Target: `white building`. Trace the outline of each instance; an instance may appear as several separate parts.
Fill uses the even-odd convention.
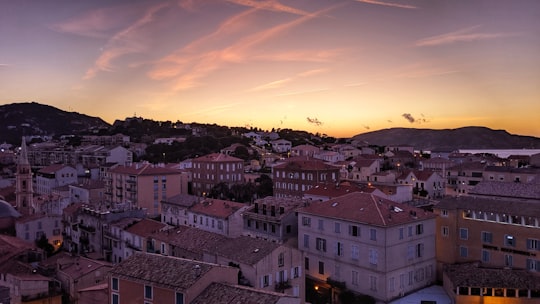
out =
[[[65,165],[61,164],[54,164],[41,169],[37,172],[36,177],[36,185],[35,189],[38,194],[52,194],[52,189],[57,187],[77,183],[77,173],[76,169],[70,166]]]
[[[308,206],[298,210],[299,248],[304,251],[306,278],[322,291],[326,290],[334,303],[345,285],[349,291],[371,296],[380,301],[387,302],[402,295],[429,285],[435,281],[436,256],[435,251],[435,216],[420,209],[401,204],[366,193],[355,192],[322,202],[313,202]],[[305,299],[309,302],[314,299]]]

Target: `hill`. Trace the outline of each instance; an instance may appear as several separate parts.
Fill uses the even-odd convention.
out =
[[[107,123],[100,118],[77,113],[64,111],[54,107],[33,102],[15,103],[0,106],[0,142],[6,142],[14,144],[18,144],[23,135],[32,135],[55,136],[75,134],[80,134],[92,130],[111,127]]]
[[[436,130],[432,129],[398,128],[385,129],[356,135],[351,139],[367,142],[367,144],[383,146],[392,145],[411,145],[418,149],[426,150],[441,149],[526,149],[536,149],[540,148],[540,138],[528,136],[514,135],[502,130],[495,130],[484,127],[462,127],[464,128]]]

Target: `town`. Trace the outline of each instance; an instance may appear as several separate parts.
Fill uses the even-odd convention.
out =
[[[319,134],[311,135],[310,142],[296,143],[284,137],[280,130],[227,130],[238,140],[225,147],[212,143],[184,154],[170,147],[210,134],[211,130],[200,125],[177,124],[169,126],[180,135],[152,139],[152,144],[143,143],[153,134],[80,135],[76,139],[68,134],[55,138],[27,135],[22,137],[19,145],[1,144],[0,222],[0,303],[175,303],[539,303],[540,292],[540,155],[537,151],[499,156],[492,153],[472,153],[455,150],[420,151],[417,147],[397,142],[393,145],[375,146],[360,141],[328,139]],[[134,116],[123,123],[127,124],[143,120]],[[170,161],[172,152],[182,159]]]

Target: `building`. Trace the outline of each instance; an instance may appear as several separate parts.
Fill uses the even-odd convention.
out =
[[[409,184],[413,186],[413,194],[424,197],[431,198],[440,198],[445,195],[445,179],[439,172],[423,170],[413,170],[409,171],[406,171],[396,179],[399,184]]]
[[[229,187],[234,184],[244,183],[244,160],[221,153],[212,153],[192,160],[192,192],[194,195],[203,196],[207,193],[216,185],[220,183],[226,183]]]
[[[21,217],[16,222],[15,228],[17,237],[28,242],[34,242],[43,237],[47,238],[48,242],[54,246],[54,250],[58,250],[62,245],[63,242],[61,216],[57,215],[35,214],[34,215]]]
[[[181,184],[181,173],[180,171],[146,163],[141,164],[137,163],[130,166],[117,166],[107,170],[105,182],[105,193],[106,201],[111,203],[111,208],[126,208],[137,207],[146,209],[147,214],[154,216],[161,213],[161,207],[160,202],[175,195],[180,194]]]
[[[462,195],[468,195],[469,191],[475,187],[478,183],[484,180],[483,176],[486,165],[486,163],[479,161],[472,162],[466,162],[460,163],[449,168],[448,169],[446,177],[447,179],[446,190],[446,194],[451,196]]]
[[[57,187],[73,184],[77,183],[77,172],[75,168],[62,164],[54,164],[45,167],[39,170],[36,174],[36,193],[41,194],[51,194],[53,189]]]
[[[530,202],[501,198],[485,198],[465,196],[442,199],[434,208],[434,213],[438,215],[437,224],[437,267],[439,279],[442,275],[444,265],[480,261],[483,266],[495,268],[524,269],[537,274],[540,269],[540,259],[538,255],[540,248],[540,205],[536,202]],[[492,288],[496,286],[483,285],[478,287]]]
[[[35,212],[33,204],[33,193],[34,195],[32,173],[30,164],[28,160],[28,155],[26,142],[23,136],[22,140],[20,154],[18,155],[16,171],[16,205],[17,209],[21,214],[25,215],[29,215]]]
[[[204,198],[199,202],[192,205],[187,211],[188,225],[194,227],[207,231],[230,237],[236,237],[242,235],[243,229],[243,212],[249,208],[247,204],[210,198]]]
[[[296,209],[304,205],[306,200],[292,197],[288,198],[283,197],[279,198],[270,196],[255,201],[248,209],[243,212],[243,231],[244,235],[276,242],[281,243],[285,242],[289,239],[297,237],[298,230],[297,223]]]
[[[327,164],[320,160],[303,157],[289,158],[285,163],[274,166],[272,171],[274,186],[274,196],[279,197],[295,197],[302,198],[304,192],[317,185],[326,183],[331,184],[337,184],[340,180],[340,168]]]
[[[374,159],[368,159],[359,157],[354,159],[352,164],[350,168],[350,171],[348,175],[348,179],[355,181],[364,182],[368,182],[373,181],[372,175],[376,173],[380,172],[380,160]]]
[[[172,303],[179,304],[190,303],[214,282],[236,284],[239,269],[228,266],[222,266],[205,262],[147,253],[138,253],[118,264],[110,271],[109,282],[110,304],[129,303]]]
[[[275,139],[277,140],[272,140],[270,143],[272,147],[272,150],[277,153],[286,153],[290,151],[292,147],[292,142],[284,139]]]
[[[338,294],[346,290],[370,296],[379,301],[386,302],[431,284],[435,282],[435,215],[417,208],[395,202],[366,193],[353,192],[336,198],[321,202],[313,202],[309,205],[298,210],[299,247],[305,254],[305,267],[308,294],[305,301],[325,301],[331,303],[337,303]]]
[[[320,152],[320,148],[311,145],[305,144],[301,145],[298,145],[291,148],[291,156],[297,156],[312,157],[316,154]]]
[[[188,209],[197,203],[201,201],[202,198],[200,197],[187,194],[178,194],[161,201],[161,222],[176,226],[184,225],[188,226]]]
[[[95,206],[97,207],[103,205],[105,202],[105,184],[103,181],[86,179],[79,183],[70,185],[69,186],[70,201],[73,203],[82,203]]]
[[[209,303],[216,304],[230,304],[232,300],[238,303],[254,303],[277,304],[299,304],[304,302],[300,298],[289,296],[285,294],[277,292],[270,292],[248,287],[221,283],[213,283],[208,287],[191,302],[191,304],[205,304]]]

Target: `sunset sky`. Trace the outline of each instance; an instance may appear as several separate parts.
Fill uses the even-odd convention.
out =
[[[261,1],[257,0],[208,0],[174,1],[145,0],[129,1],[18,0],[0,2],[0,104],[35,101],[62,109],[100,117],[110,123],[133,115],[156,120],[208,123],[231,126],[252,126],[264,129],[287,128],[344,137],[385,128],[402,127],[443,129],[467,126],[484,126],[495,129],[504,129],[514,134],[540,136],[540,1],[536,0],[298,0]]]

